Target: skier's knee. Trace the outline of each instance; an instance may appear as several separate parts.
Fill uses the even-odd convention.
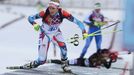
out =
[[[58,44],[60,47],[65,46],[65,43],[63,42],[58,42]]]

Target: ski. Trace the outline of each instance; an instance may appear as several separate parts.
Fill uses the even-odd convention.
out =
[[[10,67],[6,67],[6,69],[15,70],[24,69],[22,70],[27,70],[32,69],[24,66],[8,66]],[[69,70],[67,71],[63,69],[64,70],[60,73],[66,73],[76,75],[78,74],[73,73],[72,70]]]
[[[11,67],[6,67],[6,69],[27,69],[23,67],[25,66],[9,66]]]
[[[38,65],[34,65],[36,66],[32,65],[35,63],[30,63],[32,62],[19,66],[10,66],[5,68],[8,69],[30,69],[38,67]]]
[[[73,73],[72,70],[67,71],[63,70],[64,73]]]

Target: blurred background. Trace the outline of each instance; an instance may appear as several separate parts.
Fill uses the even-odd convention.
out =
[[[5,69],[5,67],[13,65],[21,65],[27,62],[34,60],[38,57],[38,35],[39,33],[34,31],[33,27],[28,22],[27,20],[28,16],[33,15],[37,13],[42,10],[46,10],[48,3],[51,0],[0,0],[0,52],[0,61],[1,59],[0,66],[0,73],[4,74],[2,73],[10,72],[10,70]],[[62,8],[67,10],[68,11],[74,16],[80,20],[82,21],[84,20],[86,15],[90,13],[94,8],[94,4],[99,1],[102,5],[102,13],[107,17],[110,19],[115,21],[120,20],[121,22],[118,26],[117,30],[118,29],[123,29],[122,25],[124,18],[124,10],[125,8],[123,0],[60,0]],[[65,40],[77,33],[78,34],[79,34],[82,38],[80,29],[75,25],[66,20],[64,20],[60,28],[63,33]],[[79,46],[75,46],[69,43],[67,43],[68,51],[68,57],[69,59],[73,59],[79,57],[80,54],[85,43],[85,41],[81,40]],[[133,60],[132,61],[133,56],[132,54],[128,55],[126,54],[122,54],[124,55],[120,55],[123,59],[124,60],[120,60],[112,66],[123,68],[126,63],[126,62],[130,64],[126,67],[131,70],[132,66]],[[129,71],[124,71],[119,69],[115,70],[111,69],[111,70],[102,69],[101,72],[97,70],[98,73],[94,73],[97,75],[121,75],[121,73],[124,73],[124,75],[133,75],[130,73],[134,71],[133,70]],[[122,51],[122,42],[123,32],[120,32],[116,34],[116,38],[114,42],[113,49],[113,50],[118,51]],[[112,34],[103,35],[103,37],[102,48],[108,48],[110,44],[112,38]],[[56,47],[56,51],[57,55],[56,57],[53,54],[53,46],[51,43],[48,54],[48,59],[57,58],[60,59],[60,51],[58,47]],[[92,53],[96,52],[96,48],[95,41],[93,40],[85,56],[85,57],[89,57]],[[109,31],[115,27],[110,27],[112,28],[103,31],[101,32],[105,32]],[[41,26],[41,20],[37,20],[37,21]],[[85,25],[85,26],[88,31],[88,26]]]
[[[83,1],[79,0],[61,0],[61,3],[62,7],[71,8],[86,8],[90,9],[88,8],[92,9],[94,6],[93,5],[97,2],[103,3],[102,4],[104,9],[119,9],[117,10],[122,9],[123,9],[123,0],[81,0]],[[2,4],[6,4],[10,5],[9,4],[14,5],[18,5],[21,6],[19,5],[26,6],[34,6],[40,1],[44,6],[48,6],[47,5],[49,1],[50,0],[0,0],[0,3]]]

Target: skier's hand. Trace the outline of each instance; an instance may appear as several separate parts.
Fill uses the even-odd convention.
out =
[[[82,32],[83,40],[87,38],[88,36],[88,32],[87,34],[86,30],[83,30]]]
[[[33,27],[34,25],[34,30],[37,31],[39,31],[40,26],[38,25],[40,24],[34,24]]]
[[[109,23],[107,22],[109,21],[103,21],[101,25],[103,26]]]
[[[109,22],[105,21],[103,22],[99,21],[95,21],[94,24],[95,26],[100,27],[105,25]]]
[[[88,36],[87,32],[86,34],[85,32],[83,35],[83,40],[87,38]]]

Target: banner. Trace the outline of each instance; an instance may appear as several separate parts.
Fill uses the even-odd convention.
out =
[[[124,28],[123,26],[124,30],[124,44],[125,48],[126,48],[131,51],[134,51],[134,0],[124,0],[125,6],[125,12],[124,16],[125,14],[124,21]]]

